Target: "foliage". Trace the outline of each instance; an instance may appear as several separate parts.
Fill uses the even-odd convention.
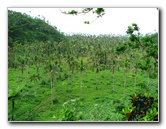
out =
[[[17,43],[25,44],[27,43],[40,42],[40,41],[44,42],[48,41],[59,42],[63,40],[65,38],[63,34],[57,30],[57,28],[52,26],[48,23],[49,22],[44,20],[46,19],[41,19],[36,17],[34,18],[26,14],[22,14],[22,13],[9,10],[8,11],[8,39],[9,43],[8,43],[10,47]]]
[[[13,89],[9,89],[8,92],[8,99],[11,99],[12,97],[16,97],[18,94],[23,88],[23,86],[19,86]]]
[[[128,107],[122,109],[123,119],[129,121],[138,121],[142,120],[147,121],[158,121],[158,99],[147,95],[148,94],[142,95],[144,94],[133,94],[135,95],[130,95],[129,101],[130,99],[131,101],[131,105],[130,103]]]
[[[81,120],[82,116],[82,114],[83,113],[79,112],[78,107],[79,107],[81,103],[80,104],[80,99],[73,99],[69,100],[63,104],[63,109],[60,111],[59,120],[64,121],[72,121]]]
[[[40,78],[41,78],[39,74],[33,74],[30,78],[31,81],[38,82],[36,81],[40,80]]]
[[[130,45],[132,44],[129,42],[129,46],[132,46],[132,48],[135,48],[140,49],[141,48],[146,51],[146,55],[143,57],[153,57],[156,63],[157,61],[158,63],[158,33],[150,34],[146,34],[146,35],[141,37],[140,34],[138,25],[135,23],[133,23],[132,26],[128,26],[128,28],[126,32],[128,35],[129,33],[129,37],[130,41],[134,44]]]
[[[123,54],[127,48],[125,45],[120,45],[122,46],[117,46],[116,51],[117,54]]]
[[[92,13],[97,15],[95,20],[98,18],[100,18],[104,16],[105,15],[105,11],[104,8],[84,8],[80,11],[72,10],[67,12],[65,11],[61,13],[72,15],[85,14],[86,14],[92,11]],[[92,22],[88,21],[84,21],[85,24],[89,24],[93,22],[94,20]]]
[[[153,95],[154,99],[158,96],[158,70],[158,65],[154,63],[155,61],[153,57],[145,57],[146,53],[146,49],[138,44],[138,47],[133,47],[137,41],[131,42],[128,36],[102,35],[97,36],[93,35],[76,34],[65,36],[67,40],[59,42],[38,42],[27,44],[14,44],[13,47],[9,47],[8,68],[9,99],[8,108],[10,120],[15,121],[25,121],[29,120],[42,121],[123,121],[128,118],[123,118],[120,112],[124,107],[128,107],[129,101],[129,95],[133,94],[137,91],[143,94],[148,93]],[[150,106],[144,117],[138,118],[133,118],[142,121],[147,120],[151,120],[154,116],[153,112],[157,111],[157,108],[151,109]],[[153,34],[152,38],[155,43],[157,40],[157,36]],[[12,99],[9,98],[14,98],[15,107],[12,110]],[[158,103],[152,103],[152,107]],[[21,72],[25,74],[20,77]],[[132,43],[131,47],[128,43]],[[145,118],[148,114],[149,118]],[[123,93],[125,90],[125,97]],[[141,40],[144,37],[140,37]],[[146,100],[149,97],[145,97]],[[140,107],[139,109],[144,110]]]

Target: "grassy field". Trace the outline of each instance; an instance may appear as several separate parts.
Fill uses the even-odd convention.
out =
[[[147,93],[154,96],[154,95],[158,96],[158,78],[152,79],[150,78],[148,83],[146,72],[139,71],[136,77],[137,81],[135,87],[135,78],[132,72],[127,72],[126,77],[126,85],[124,88],[124,76],[123,69],[115,70],[114,77],[111,74],[109,70],[103,70],[99,72],[96,80],[96,73],[90,70],[85,70],[83,73],[77,72],[73,75],[70,72],[70,76],[66,76],[63,71],[61,73],[61,77],[55,76],[53,83],[53,97],[53,103],[51,102],[50,75],[45,73],[42,69],[39,72],[41,78],[36,82],[30,81],[29,77],[33,75],[35,71],[34,67],[30,66],[23,74],[18,69],[10,68],[8,70],[8,81],[9,95],[15,91],[19,91],[17,95],[15,95],[14,100],[14,109],[12,109],[12,99],[9,99],[8,104],[8,113],[9,121],[66,121],[70,118],[69,120],[82,121],[122,121],[120,110],[129,104],[129,95],[137,93]],[[97,84],[97,89],[95,88]],[[64,66],[64,70],[66,69]]]

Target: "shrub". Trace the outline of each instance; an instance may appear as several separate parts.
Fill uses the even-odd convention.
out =
[[[136,95],[131,95],[130,98],[131,102],[127,108],[123,108],[122,111],[123,119],[129,121],[158,121],[158,99],[153,97],[151,97],[147,95],[139,94],[134,94]]]
[[[76,115],[72,109],[67,108],[63,108],[60,113],[59,120],[64,121],[76,121],[77,120]]]
[[[74,121],[81,120],[83,119],[83,115],[81,111],[79,111],[78,107],[79,107],[81,103],[80,104],[80,99],[72,99],[67,101],[63,104],[63,108],[60,113],[58,120],[63,121]]]

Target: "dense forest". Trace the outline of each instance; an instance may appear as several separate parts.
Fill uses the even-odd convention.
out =
[[[81,34],[65,35],[43,18],[34,18],[26,14],[9,10],[8,11],[8,120],[12,122],[15,121],[97,121],[159,121],[158,108],[159,97],[158,74],[158,33],[151,33],[144,35],[140,34],[138,25],[134,23],[126,27],[126,36],[116,35],[89,35]]]
[[[26,14],[22,14],[22,13],[9,10],[8,13],[8,43],[10,47],[14,45],[14,43],[18,43],[23,45],[28,43],[41,42],[51,41],[52,42],[59,42],[63,40],[64,40],[65,37],[64,37],[63,33],[62,33],[58,31],[56,26],[51,26],[48,21],[45,21],[45,18],[41,19],[40,18],[40,14],[39,17],[32,18],[32,17]]]

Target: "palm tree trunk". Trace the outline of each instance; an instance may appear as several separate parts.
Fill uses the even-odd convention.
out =
[[[149,83],[150,71],[148,67],[147,76],[147,84],[149,87]]]
[[[81,92],[80,92],[82,95],[82,71],[81,73],[81,77],[80,88]]]
[[[17,82],[19,82],[20,75],[19,77],[20,74],[19,73],[20,68],[19,70],[19,65],[18,67],[18,71]]]
[[[96,90],[98,90],[98,86],[97,88],[98,82],[98,73],[96,73]]]
[[[74,83],[74,72],[72,75],[72,83]]]
[[[34,86],[35,95],[36,97],[37,88],[36,81],[34,79],[35,88]]]
[[[51,102],[53,105],[53,81],[51,77],[50,79],[51,83],[50,81],[51,85]]]
[[[136,89],[137,80],[136,77],[136,73],[135,76],[135,85],[134,83],[135,87],[135,91]]]
[[[137,73],[137,68],[135,68],[135,80],[134,87],[136,88],[134,88],[136,91],[137,79],[136,77]]]
[[[126,93],[126,71],[124,67],[124,96]]]
[[[113,91],[114,89],[114,65],[112,68],[112,75],[113,87]]]
[[[112,74],[113,82],[113,90],[115,90],[114,85],[114,73]]]
[[[68,83],[68,93],[70,89],[70,85],[69,74],[69,69],[68,71],[67,75],[68,73],[68,79],[67,77]]]
[[[15,53],[14,60],[14,68],[16,68],[17,64],[16,65],[17,61],[17,58]]]
[[[14,98],[12,98],[12,110],[14,110],[15,105]],[[12,122],[14,119],[14,113],[12,113]]]
[[[27,66],[26,70],[27,68],[26,73],[26,80],[28,80],[29,67],[29,64],[27,62]]]

